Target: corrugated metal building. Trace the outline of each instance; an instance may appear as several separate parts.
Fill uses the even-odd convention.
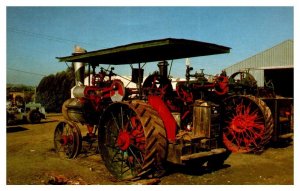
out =
[[[223,70],[227,72],[228,77],[229,76],[236,72],[240,71],[244,71],[249,69],[250,74],[252,74],[257,81],[258,87],[263,87],[265,81],[272,80],[275,88],[275,92],[279,95],[293,97],[294,71],[294,55],[293,40],[287,40],[279,44],[266,50],[246,59],[231,66]]]

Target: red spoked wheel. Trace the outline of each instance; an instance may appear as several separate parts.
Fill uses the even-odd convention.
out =
[[[154,110],[148,105],[144,103],[136,102],[128,103],[127,101],[122,103],[116,103],[109,106],[101,117],[99,128],[98,140],[101,156],[108,170],[118,179],[123,180],[131,179],[145,175],[154,174],[162,169],[161,163],[165,160],[167,145],[166,133],[162,121],[156,111]]]
[[[224,100],[224,119],[223,138],[223,142],[228,149],[233,152],[254,152],[261,151],[271,138],[273,130],[274,124],[273,118],[270,110],[268,106],[260,99],[253,96],[248,95],[246,96],[233,96],[228,98]]]
[[[54,134],[54,146],[55,150],[60,156],[68,158],[74,158],[80,153],[82,145],[82,138],[81,133],[79,128],[76,124],[69,121],[61,121],[56,127]]]

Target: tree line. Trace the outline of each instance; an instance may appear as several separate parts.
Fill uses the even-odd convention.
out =
[[[42,104],[45,108],[47,112],[61,112],[61,108],[63,104],[63,102],[71,97],[71,93],[70,92],[71,88],[75,85],[75,82],[73,68],[68,68],[67,70],[46,76],[40,82],[36,90],[36,101]]]

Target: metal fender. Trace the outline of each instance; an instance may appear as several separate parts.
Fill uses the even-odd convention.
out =
[[[166,130],[167,138],[170,141],[175,141],[176,129],[177,125],[175,120],[173,116],[168,108],[163,101],[159,96],[149,95],[148,97],[148,101],[151,106],[157,111],[161,118],[164,124]]]

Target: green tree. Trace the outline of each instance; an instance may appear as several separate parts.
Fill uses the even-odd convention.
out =
[[[70,68],[65,71],[60,72],[55,74],[55,75],[52,74],[43,78],[40,82],[37,88],[37,95],[36,100],[44,106],[47,112],[61,112],[61,107],[64,101],[70,98],[70,89],[74,86],[75,82],[72,68]]]

